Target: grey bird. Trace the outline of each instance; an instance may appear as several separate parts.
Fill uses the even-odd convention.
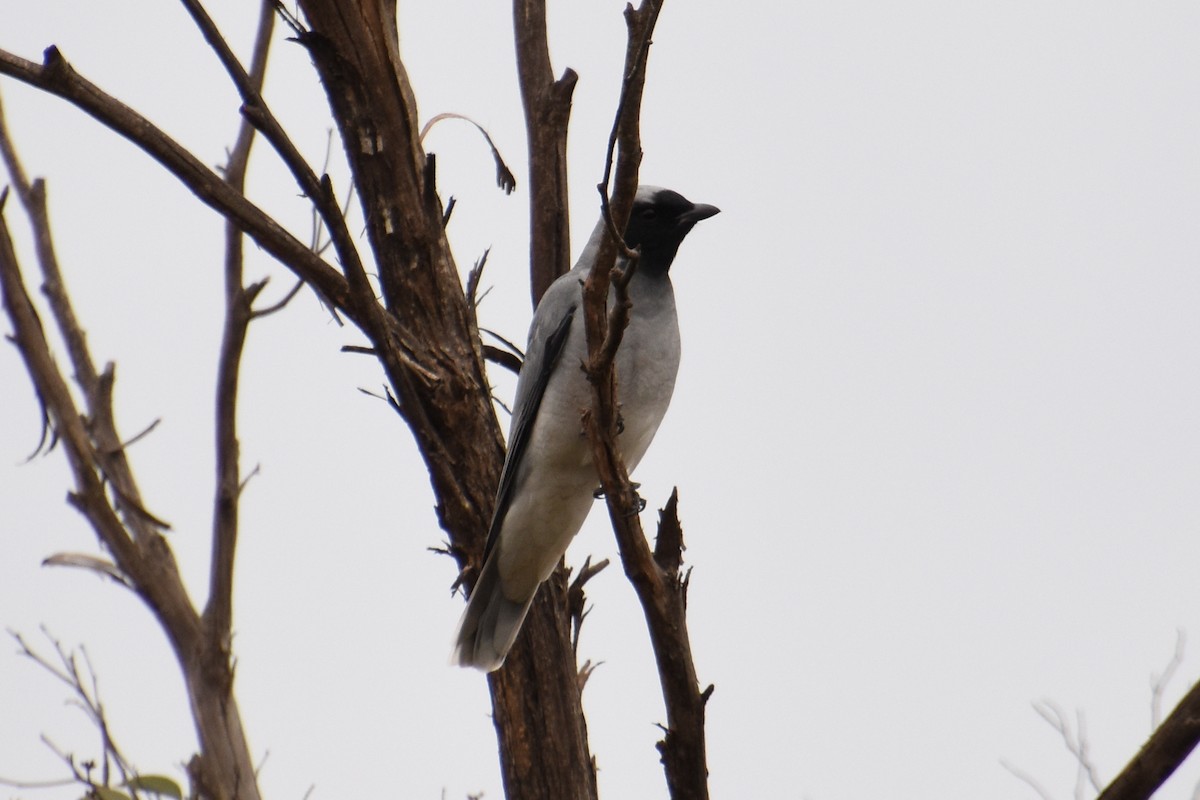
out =
[[[459,624],[451,663],[491,671],[500,668],[515,640],[540,584],[551,574],[590,511],[599,484],[589,443],[581,427],[581,412],[592,405],[592,390],[581,367],[587,355],[581,290],[608,230],[603,220],[597,226],[575,267],[548,287],[533,316],[525,360],[518,377],[508,447],[480,574]],[[669,272],[680,244],[696,223],[718,213],[717,207],[691,203],[675,191],[643,185],[638,189],[625,234],[627,246],[639,249],[638,265],[628,288],[632,305],[630,321],[616,355],[617,395],[622,426],[617,443],[630,473],[646,453],[670,403],[680,359],[680,342],[674,295]]]

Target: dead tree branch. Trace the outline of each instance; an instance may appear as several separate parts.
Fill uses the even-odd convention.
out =
[[[578,76],[570,67],[555,81],[549,53],[545,0],[514,0],[513,7],[517,60],[528,141],[530,198],[530,284],[533,304],[535,308],[550,284],[570,268],[570,253],[566,146],[571,100]]]
[[[335,307],[343,309],[348,301],[348,287],[346,279],[198,159],[142,116],[100,89],[74,70],[54,46],[47,48],[41,66],[0,49],[0,72],[70,102],[140,148],[180,180],[204,203],[222,215],[232,219],[265,250],[319,291]]]
[[[319,178],[297,149],[269,108],[261,94],[262,76],[246,72],[198,0],[181,0],[226,70],[242,98],[242,115],[259,130],[275,149],[329,230],[332,243],[352,289],[360,293],[369,285],[367,276],[327,174]],[[261,47],[269,46],[269,30],[267,40]],[[277,4],[270,3],[272,13]],[[243,187],[236,185],[240,194]]]
[[[39,261],[52,317],[65,343],[84,405],[80,408],[53,356],[46,334],[23,278],[0,205],[0,294],[14,332],[13,337],[44,409],[63,445],[76,485],[68,500],[87,519],[104,547],[112,554],[114,567],[153,612],[171,644],[183,672],[201,748],[189,769],[202,794],[222,800],[257,800],[258,792],[237,705],[232,694],[232,671],[225,653],[207,647],[202,620],[190,601],[170,547],[162,535],[163,523],[147,512],[117,427],[113,407],[115,368],[111,363],[97,370],[57,265],[52,247],[38,247]],[[0,133],[15,181],[28,185],[34,240],[52,243],[52,235],[44,206],[45,183],[25,181],[7,130],[0,118]]]
[[[379,272],[384,305],[359,303],[363,328],[387,374],[402,414],[414,433],[438,498],[438,517],[451,542],[450,549],[470,580],[480,560],[503,457],[503,446],[486,379],[481,342],[445,236],[442,205],[437,195],[434,162],[421,147],[415,97],[399,55],[394,1],[360,5],[352,15],[340,0],[302,0],[300,5],[310,28],[297,30],[298,41],[308,49],[337,119]],[[505,790],[513,798],[595,798],[595,778],[580,701],[566,610],[566,585],[561,575],[541,590],[504,669],[489,675]]]
[[[217,471],[213,516],[212,550],[209,591],[204,617],[210,647],[230,657],[234,560],[237,540],[241,481],[236,423],[240,364],[249,325],[254,315],[252,305],[266,282],[244,286],[244,235],[236,224],[227,218],[225,228],[224,278],[225,282],[225,318],[217,369],[215,418]],[[244,92],[258,98],[264,81],[275,17],[273,1],[262,0],[257,31]],[[240,194],[244,194],[245,177],[255,131],[248,119],[243,119],[224,171],[226,182]],[[185,0],[213,47],[233,61],[226,67],[232,72],[244,74],[222,39],[197,3]]]
[[[43,633],[53,646],[57,660],[57,664],[33,648],[20,634],[12,633],[21,653],[69,688],[74,696],[72,703],[82,711],[101,736],[101,772],[99,786],[110,786],[114,777],[119,777],[121,783],[128,783],[134,771],[120,750],[112,734],[100,695],[98,679],[85,650],[80,651],[85,670],[80,669],[80,656],[68,650],[43,627]],[[118,775],[112,774],[114,766]]]
[[[1032,776],[1026,772],[1020,769],[1007,760],[1001,759],[1000,763],[1002,767],[1015,777],[1026,784],[1035,791],[1042,800],[1054,800],[1053,795],[1047,790]]]
[[[1125,767],[1100,794],[1096,800],[1144,800],[1151,797],[1188,757],[1200,742],[1200,683],[1196,683],[1185,695]]]
[[[677,513],[678,494],[674,492],[660,515],[658,544],[652,554],[640,524],[641,501],[631,483],[617,445],[617,377],[612,366],[631,310],[626,288],[637,263],[618,236],[606,238],[583,290],[589,355],[586,370],[595,391],[594,406],[583,416],[624,568],[643,608],[656,660],[667,714],[665,737],[658,745],[672,800],[702,800],[708,797],[704,726],[705,705],[713,687],[699,691],[686,625],[687,575],[680,576],[682,532]],[[649,46],[661,3],[645,0],[639,8],[626,7],[628,35],[624,79],[603,181],[598,188],[602,196],[602,210],[612,233],[624,229],[636,193],[638,168],[641,159],[640,110]],[[616,172],[611,204],[607,195],[614,146],[617,150]],[[619,251],[626,257],[624,270],[613,268]],[[609,307],[610,275],[615,298]]]
[[[270,142],[312,203],[338,257],[336,269],[245,197],[239,164],[250,133],[244,128],[223,179],[147,120],[79,75],[53,46],[39,65],[0,50],[0,72],[66,99],[139,147],[230,222],[226,259],[227,322],[220,358],[217,414],[218,482],[214,500],[214,552],[209,604],[202,617],[188,602],[158,520],[144,506],[112,419],[113,369],[92,369],[82,331],[65,308],[50,307],[76,361],[86,413],[82,413],[54,362],[0,219],[0,266],[5,306],[38,393],[76,476],[72,502],[87,516],[120,572],[159,616],[186,674],[203,752],[190,771],[198,795],[255,800],[258,794],[231,688],[228,653],[233,559],[237,539],[238,447],[232,407],[237,394],[237,366],[260,284],[243,285],[240,231],[255,241],[361,329],[387,377],[388,395],[414,434],[437,498],[437,516],[466,580],[479,563],[503,458],[503,442],[490,398],[479,332],[446,238],[434,160],[421,147],[416,100],[399,54],[395,0],[356,4],[332,0],[300,0],[303,23],[276,4],[316,67],[339,130],[378,275],[378,287],[370,286],[327,175],[318,176],[299,155],[262,99],[259,58],[247,70],[238,62],[198,0],[182,0],[240,92],[244,117]],[[542,589],[504,669],[489,676],[506,792],[512,798],[595,800],[596,786],[571,638],[566,575],[561,569]],[[549,60],[544,0],[514,0],[514,29],[529,138],[531,201],[531,291],[535,299],[569,263],[566,203],[566,130],[575,72],[554,79]],[[637,180],[637,119],[648,47],[659,5],[649,2],[626,14],[631,33],[620,118],[621,148],[611,212],[618,221],[628,214]],[[686,721],[665,682],[670,727],[662,750],[673,797],[703,797],[703,728]],[[616,476],[606,482],[610,504],[636,502],[616,455]],[[683,590],[676,563],[657,577],[682,611]],[[615,432],[612,392],[597,412],[609,445]],[[600,323],[613,332],[606,380],[624,323]],[[599,311],[603,320],[609,270],[604,269]]]
[[[0,281],[5,309],[13,328],[15,341],[47,413],[59,435],[76,481],[68,501],[84,515],[105,547],[113,554],[116,566],[151,609],[165,631],[181,665],[193,707],[201,751],[194,761],[193,773],[213,798],[257,800],[258,794],[237,707],[231,695],[227,662],[213,657],[204,646],[200,617],[191,605],[170,548],[155,525],[140,512],[141,497],[117,435],[112,409],[113,368],[110,364],[100,376],[95,390],[84,393],[88,409],[86,415],[77,405],[54,360],[43,328],[20,273],[5,219],[0,214]],[[77,340],[69,347],[91,362],[80,328]],[[70,338],[63,320],[55,317],[65,338]]]
[[[1181,627],[1177,632],[1175,647],[1172,656],[1162,672],[1151,676],[1151,724],[1150,729],[1152,733],[1160,724],[1162,719],[1161,714],[1163,694],[1183,661],[1186,644],[1186,633]]]
[[[1081,710],[1077,710],[1074,725],[1061,707],[1052,701],[1040,701],[1033,705],[1035,712],[1045,720],[1061,737],[1065,747],[1075,760],[1077,765],[1075,796],[1077,800],[1082,800],[1092,791],[1099,791],[1100,783],[1095,766],[1091,759],[1084,714]]]

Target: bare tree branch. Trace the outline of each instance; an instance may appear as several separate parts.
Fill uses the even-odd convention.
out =
[[[570,255],[566,146],[571,99],[579,75],[568,67],[559,79],[554,80],[548,45],[545,0],[514,0],[513,7],[517,60],[528,141],[530,197],[530,284],[533,303],[535,307],[550,284],[569,269]]]
[[[43,566],[61,566],[85,569],[103,577],[107,577],[128,588],[133,589],[128,577],[117,568],[115,564],[101,558],[86,554],[74,553],[58,553],[45,558],[42,563]]]
[[[678,494],[674,492],[660,515],[658,546],[652,555],[637,515],[643,505],[631,482],[616,443],[618,431],[617,379],[613,363],[630,313],[630,303],[626,289],[637,263],[615,232],[624,229],[636,193],[638,168],[641,159],[640,110],[649,47],[661,4],[655,0],[645,0],[639,8],[626,7],[628,41],[622,90],[603,181],[598,187],[611,236],[605,239],[583,290],[589,356],[586,371],[595,391],[593,407],[584,414],[584,427],[592,443],[594,457],[626,575],[633,586],[645,613],[668,717],[664,739],[658,744],[672,800],[702,800],[708,797],[705,733],[705,706],[713,687],[699,691],[686,624],[687,577],[679,574],[683,539],[677,513]],[[606,199],[614,145],[618,148],[612,202]],[[619,249],[627,257],[625,270],[613,269]],[[610,270],[615,299],[609,311]]]
[[[418,138],[423,142],[426,136],[435,124],[447,119],[456,119],[467,122],[474,126],[484,138],[489,147],[495,163],[497,172],[497,184],[506,194],[510,194],[516,189],[516,179],[507,165],[488,131],[476,121],[465,115],[452,112],[444,112],[434,116],[423,127]],[[447,208],[446,217],[450,214]]]
[[[438,499],[437,514],[466,581],[479,561],[504,451],[484,369],[485,352],[471,305],[477,286],[464,292],[445,234],[445,210],[437,193],[435,160],[422,149],[414,94],[399,56],[394,0],[348,5],[340,0],[300,0],[304,23],[279,8],[316,66],[337,122],[378,274],[378,285],[370,285],[327,175],[317,176],[294,148],[261,97],[261,58],[245,71],[197,0],[182,0],[241,93],[244,117],[271,142],[317,211],[313,247],[305,246],[247,199],[242,184],[251,131],[244,126],[223,179],[138,114],[78,75],[53,47],[40,66],[0,50],[0,72],[64,98],[142,148],[229,222],[226,258],[226,327],[218,371],[217,462],[209,604],[202,618],[189,603],[158,521],[145,510],[112,417],[113,368],[93,369],[94,386],[81,390],[88,414],[82,415],[53,359],[0,218],[0,278],[18,344],[76,477],[72,502],[89,519],[118,569],[158,615],[184,670],[201,740],[201,755],[188,766],[195,794],[208,798],[257,800],[257,789],[233,693],[228,647],[239,481],[236,425],[237,367],[249,321],[282,305],[256,311],[251,306],[263,283],[244,286],[240,230],[256,241],[362,330],[387,376],[386,397],[413,430]],[[575,668],[568,598],[582,609],[584,566],[573,593],[561,568],[542,589],[504,669],[489,676],[507,794],[527,800],[595,799],[596,782],[579,695],[591,665]],[[514,29],[529,138],[531,201],[531,291],[535,299],[569,264],[566,202],[566,128],[576,75],[569,69],[556,81],[550,67],[544,0],[514,0]],[[668,734],[661,749],[673,798],[704,797],[703,693],[698,693],[684,628],[670,640],[650,622],[667,701]],[[613,224],[627,216],[637,181],[637,125],[646,56],[659,5],[647,0],[639,10],[627,9],[630,38],[618,125],[621,145],[611,209],[606,191],[602,203]],[[642,541],[656,598],[654,618],[682,621],[687,578],[678,576],[682,534],[676,518],[660,535],[660,546],[675,554],[658,566]],[[623,333],[622,302],[610,322],[603,313],[610,275],[603,268],[599,338],[590,337],[608,356],[590,359],[610,390],[598,407],[599,433],[611,445],[616,421],[610,361]],[[616,454],[615,471],[606,481],[611,513],[639,502]],[[320,258],[322,229],[327,229],[340,264],[337,270]],[[267,52],[262,15],[256,54]],[[63,328],[67,313],[51,305],[55,323]],[[90,361],[81,327],[74,343]],[[642,536],[636,517],[623,537]],[[619,296],[633,269],[614,280]],[[689,701],[700,716],[681,711]]]
[[[1175,647],[1173,654],[1161,674],[1152,674],[1151,679],[1151,733],[1161,724],[1161,708],[1163,693],[1181,664],[1183,660],[1186,643],[1186,633],[1181,627],[1177,632]]]
[[[229,657],[232,615],[233,572],[238,529],[241,480],[236,422],[240,364],[254,301],[266,283],[260,282],[247,287],[243,286],[244,263],[243,232],[232,220],[227,219],[225,227],[225,319],[218,363],[215,405],[216,473],[209,592],[204,617],[211,647]],[[273,0],[262,0],[249,75],[244,74],[198,2],[184,0],[203,32],[231,71],[243,92],[257,98],[264,81],[275,16]],[[254,129],[247,118],[243,118],[224,172],[227,183],[240,194],[244,194],[245,175],[254,138]]]
[[[1065,746],[1074,758],[1078,766],[1075,793],[1076,800],[1084,800],[1090,789],[1098,792],[1101,786],[1094,763],[1091,760],[1083,710],[1077,710],[1074,726],[1061,707],[1049,700],[1033,703],[1034,710],[1059,733]]]
[[[4,74],[69,101],[146,152],[180,180],[204,203],[223,215],[236,220],[240,227],[264,249],[312,285],[335,307],[346,310],[349,289],[346,279],[189,152],[142,116],[101,90],[74,70],[54,46],[46,49],[44,63],[39,65],[0,49],[0,74]]]
[[[1200,741],[1200,682],[1191,688],[1125,767],[1099,795],[1098,800],[1144,800],[1151,797],[1187,758]]]
[[[604,559],[593,565],[589,555],[569,585],[568,592],[568,606],[573,628],[572,643],[573,649],[577,652],[582,625],[589,612],[586,606],[586,599],[584,588],[589,581],[610,564],[609,559]]]
[[[198,0],[182,0],[185,7],[229,74],[243,100],[242,113],[271,143],[319,214],[330,232],[331,240],[353,291],[370,291],[366,273],[332,188],[328,173],[318,178],[283,129],[261,96],[262,75],[246,72]],[[270,43],[260,41],[255,43],[264,55]],[[272,2],[272,8],[279,7],[279,2]],[[272,26],[268,22],[267,40]],[[238,192],[242,194],[242,187],[237,185]],[[264,28],[260,18],[260,32]],[[265,59],[261,67],[265,71]]]
[[[394,1],[356,5],[352,14],[341,0],[300,0],[309,28],[298,30],[298,38],[311,55],[334,112],[362,204],[366,230],[378,265],[383,305],[364,310],[366,333],[386,372],[400,412],[414,433],[438,497],[437,514],[466,581],[472,580],[480,560],[503,458],[503,442],[492,405],[481,344],[446,237],[442,204],[436,192],[435,163],[420,147],[417,105],[399,54]],[[560,573],[542,588],[503,669],[488,676],[505,788],[509,797],[589,800],[596,797],[594,766],[588,748],[567,619],[565,579]],[[408,362],[397,356],[397,343],[412,344]]]
[[[122,783],[128,783],[134,772],[113,738],[100,696],[98,678],[85,649],[80,649],[87,675],[86,681],[81,671],[77,654],[68,650],[43,627],[43,633],[53,646],[57,660],[57,664],[33,649],[20,634],[9,631],[19,646],[21,654],[30,659],[69,688],[74,696],[72,703],[84,713],[101,736],[101,773],[99,785],[108,787],[112,782],[111,765],[115,765]],[[84,782],[90,786],[95,786],[89,778]]]
[[[52,355],[48,340],[21,274],[0,202],[0,296],[13,329],[13,339],[64,448],[76,485],[67,500],[86,517],[104,547],[112,553],[115,566],[154,613],[174,649],[185,678],[201,748],[189,771],[200,794],[220,800],[257,800],[258,792],[236,702],[232,695],[232,672],[227,658],[207,647],[200,618],[189,599],[170,547],[161,534],[162,522],[147,513],[117,429],[113,409],[114,366],[110,363],[98,374],[86,343],[86,337],[73,312],[65,287],[50,303],[51,313],[67,345],[88,413],[82,413]],[[30,216],[37,237],[51,238],[48,219],[35,214]],[[41,263],[44,280],[62,282],[56,264]],[[0,138],[8,139],[7,130],[0,124]]]
[[[1039,796],[1043,800],[1054,800],[1053,796],[1034,778],[1023,770],[1021,770],[1006,760],[1001,759],[1001,766],[1015,777],[1030,786]]]

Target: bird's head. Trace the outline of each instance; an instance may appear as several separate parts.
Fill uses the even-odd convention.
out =
[[[651,274],[666,274],[681,243],[697,222],[719,213],[719,209],[711,205],[692,203],[677,192],[659,187],[642,185],[637,191],[625,233],[626,244],[631,248],[640,248],[639,271]]]

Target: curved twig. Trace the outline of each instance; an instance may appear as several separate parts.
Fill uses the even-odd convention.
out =
[[[476,121],[465,115],[453,112],[443,112],[432,117],[422,128],[418,137],[423,143],[426,136],[435,124],[446,119],[457,119],[470,123],[479,131],[486,141],[491,151],[497,169],[497,184],[507,195],[512,193],[516,187],[516,178],[508,167],[488,131]]]

